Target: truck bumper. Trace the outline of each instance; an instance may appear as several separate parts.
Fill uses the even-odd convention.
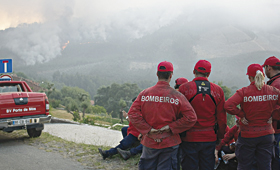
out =
[[[38,130],[43,130],[44,128],[43,123],[49,123],[51,119],[51,115],[42,115],[38,116],[38,115],[36,116],[31,116],[17,117],[13,118],[5,119],[0,120],[0,130],[6,131],[7,132],[15,130],[24,129],[35,128]]]

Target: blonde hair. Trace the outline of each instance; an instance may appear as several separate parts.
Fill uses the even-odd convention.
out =
[[[254,79],[255,80],[255,84],[258,90],[261,90],[264,85],[264,77],[263,73],[259,70],[257,70],[256,75]]]

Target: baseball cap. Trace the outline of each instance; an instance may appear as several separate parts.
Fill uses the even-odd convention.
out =
[[[177,78],[175,81],[176,85],[180,85],[184,83],[188,82],[188,79],[187,79],[183,77],[179,77],[181,78]]]
[[[264,64],[261,66],[263,67],[267,65],[272,66],[280,66],[280,60],[274,56],[272,56],[266,59]]]
[[[196,70],[199,72],[204,73],[210,73],[211,71],[211,63],[209,61],[205,60],[199,60],[196,64],[194,68]]]
[[[247,70],[247,74],[245,74],[253,77],[257,76],[256,75],[256,73],[258,70],[262,72],[264,76],[264,74],[263,69],[261,65],[259,64],[252,64],[248,66]]]
[[[160,62],[158,66],[158,69],[156,69],[160,72],[173,72],[173,64],[172,63],[167,61],[162,61],[164,62]]]

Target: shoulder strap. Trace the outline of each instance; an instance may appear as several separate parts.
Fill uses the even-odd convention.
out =
[[[213,96],[211,94],[211,88],[210,88],[211,86],[209,81],[195,81],[197,88],[197,93],[189,100],[190,104],[194,98],[199,94],[202,94],[204,97],[206,94],[210,96],[215,105],[216,105],[216,103]]]

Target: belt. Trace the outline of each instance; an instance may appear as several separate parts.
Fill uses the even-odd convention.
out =
[[[147,134],[146,136],[150,137],[148,138],[157,139],[163,139],[173,135],[173,133],[171,132],[164,132],[160,134]]]
[[[208,127],[204,128],[192,128],[187,132],[194,132],[207,131],[212,131],[215,129],[212,127]]]
[[[247,125],[243,126],[240,126],[240,130],[243,131],[262,131],[271,130],[273,128],[272,125],[273,124],[267,124],[269,125],[261,126],[245,126]]]

